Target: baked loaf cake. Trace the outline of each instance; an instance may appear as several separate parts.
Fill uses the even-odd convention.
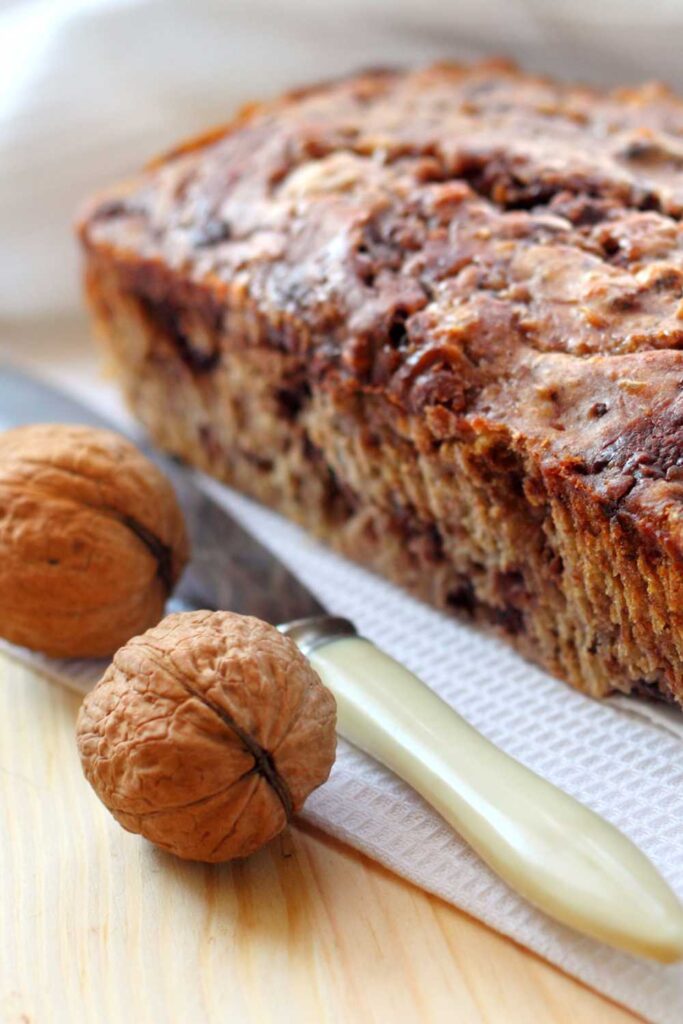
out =
[[[288,515],[340,550],[440,607],[464,613],[503,632],[525,655],[592,695],[632,690],[683,702],[683,103],[659,85],[601,94],[523,75],[504,63],[437,67],[412,73],[375,71],[247,108],[227,127],[190,141],[90,204],[80,222],[90,306],[131,408],[163,447]]]

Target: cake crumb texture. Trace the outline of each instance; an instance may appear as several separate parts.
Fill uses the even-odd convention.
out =
[[[250,106],[226,126],[184,144],[88,203],[78,226],[85,254],[87,292],[95,322],[131,408],[163,447],[288,515],[330,544],[432,603],[493,627],[544,668],[597,697],[618,689],[683,702],[683,104],[659,84],[601,93],[525,75],[502,61],[467,67],[441,65],[413,72],[375,71]]]

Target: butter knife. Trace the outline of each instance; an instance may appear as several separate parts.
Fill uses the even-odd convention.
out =
[[[497,748],[401,664],[359,635],[350,621],[330,615],[293,574],[201,490],[193,473],[147,446],[142,438],[133,438],[171,478],[187,518],[194,557],[172,601],[174,609],[225,608],[277,622],[307,656],[337,700],[339,734],[395,772],[431,804],[497,874],[527,900],[559,922],[620,949],[668,963],[683,958],[683,909],[674,893],[643,853],[610,823]],[[31,422],[74,422],[111,427],[95,411],[16,368],[0,365],[0,429]]]

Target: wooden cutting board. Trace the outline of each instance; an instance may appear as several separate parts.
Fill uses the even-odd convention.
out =
[[[482,925],[311,828],[299,826],[244,863],[214,867],[180,862],[121,830],[96,799],[81,776],[73,736],[78,697],[1,654],[0,669],[0,1020],[5,1024],[225,1024],[447,1024],[632,1024],[637,1019]]]

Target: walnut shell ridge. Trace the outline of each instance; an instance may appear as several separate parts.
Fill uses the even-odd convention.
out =
[[[0,632],[7,640],[59,657],[106,656],[163,617],[165,602],[187,559],[188,545],[183,517],[170,484],[160,471],[127,440],[111,431],[83,426],[37,424],[11,430],[0,435]]]
[[[116,652],[112,665],[83,703],[78,717],[77,738],[84,773],[104,804],[125,829],[140,834],[167,851],[185,859],[218,862],[249,855],[279,833],[311,792],[327,779],[336,753],[336,706],[334,698],[293,642],[259,619],[223,612],[199,611],[172,615]]]

